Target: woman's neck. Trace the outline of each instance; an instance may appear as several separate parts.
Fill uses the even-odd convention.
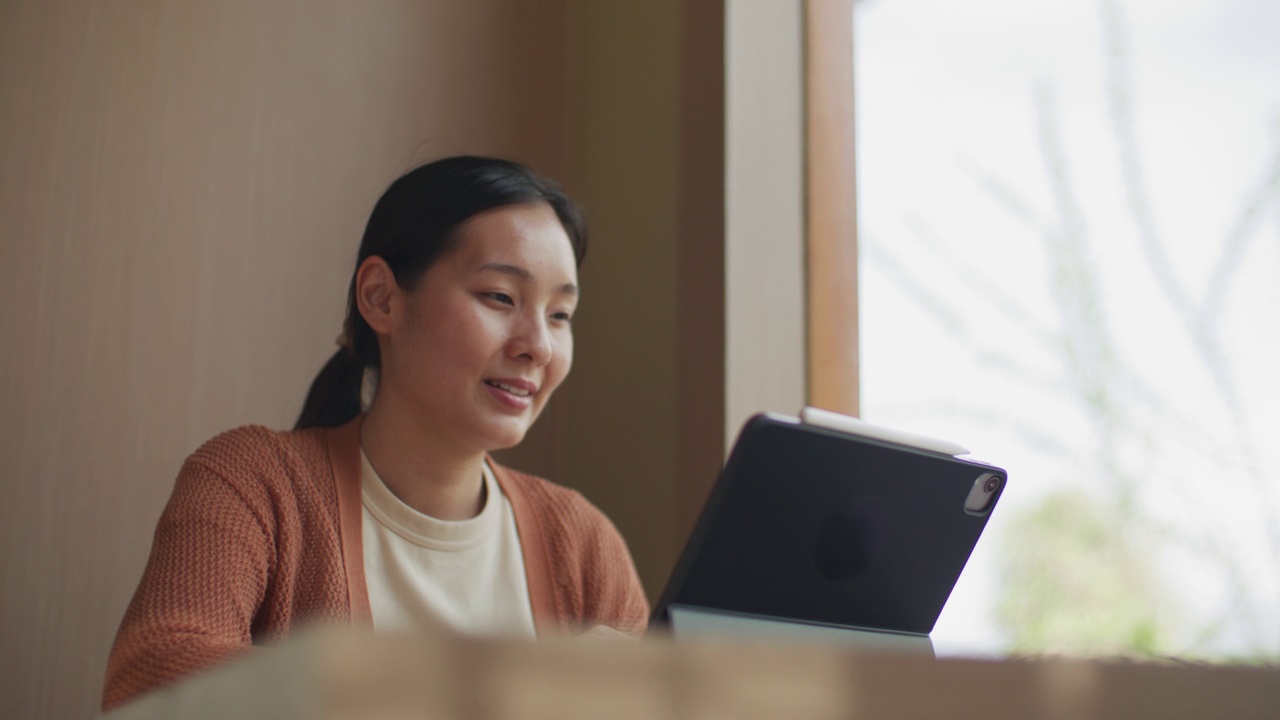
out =
[[[361,427],[361,447],[379,477],[397,498],[415,510],[440,520],[461,520],[475,517],[484,508],[483,453],[460,452],[456,446],[440,435],[420,426],[388,403],[375,401],[364,418]]]

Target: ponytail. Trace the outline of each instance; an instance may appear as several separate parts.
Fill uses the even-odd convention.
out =
[[[355,418],[361,411],[361,391],[364,367],[347,347],[340,347],[324,366],[311,384],[302,411],[293,429],[298,430],[314,427],[338,427]]]

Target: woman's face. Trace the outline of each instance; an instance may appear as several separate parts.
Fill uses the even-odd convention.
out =
[[[437,261],[424,274],[413,291],[403,293],[404,313],[384,341],[378,395],[395,392],[397,404],[405,403],[413,421],[421,421],[423,430],[461,449],[487,451],[517,445],[569,371],[572,362],[573,342],[570,320],[578,301],[576,262],[570,240],[553,210],[545,203],[506,206],[474,216],[460,227],[461,245]]]

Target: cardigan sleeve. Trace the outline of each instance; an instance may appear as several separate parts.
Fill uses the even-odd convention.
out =
[[[222,661],[252,645],[252,621],[265,593],[272,564],[272,540],[260,502],[193,458],[181,470],[170,499],[158,523],[149,560],[141,580],[122,621],[108,661],[103,698],[104,710],[190,673]]]
[[[610,520],[596,509],[597,518],[594,541],[590,543],[594,562],[588,564],[584,580],[585,617],[592,623],[605,625],[628,634],[639,636],[646,632],[650,608],[632,558],[624,539]]]
[[[566,500],[557,513],[565,535],[561,542],[557,542],[556,533],[551,533],[553,565],[559,567],[559,573],[573,575],[572,590],[568,589],[563,580],[559,583],[562,594],[561,607],[569,612],[564,619],[566,626],[586,630],[597,625],[604,625],[627,634],[642,636],[647,628],[649,605],[629,550],[623,537],[608,517],[578,492],[557,487]]]
[[[649,611],[648,603],[625,540],[609,518],[579,492],[531,475],[490,463],[514,508],[526,554],[535,557],[533,567],[526,566],[533,592],[535,579],[545,573],[551,597],[553,620],[560,630],[570,632],[587,630],[597,625],[604,625],[628,634],[641,635],[646,631]]]

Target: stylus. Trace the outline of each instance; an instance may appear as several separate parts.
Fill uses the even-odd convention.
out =
[[[876,425],[853,417],[812,407],[803,407],[800,412],[800,419],[805,424],[822,427],[863,437],[872,438],[951,456],[967,455],[970,451],[959,444],[926,436]]]

